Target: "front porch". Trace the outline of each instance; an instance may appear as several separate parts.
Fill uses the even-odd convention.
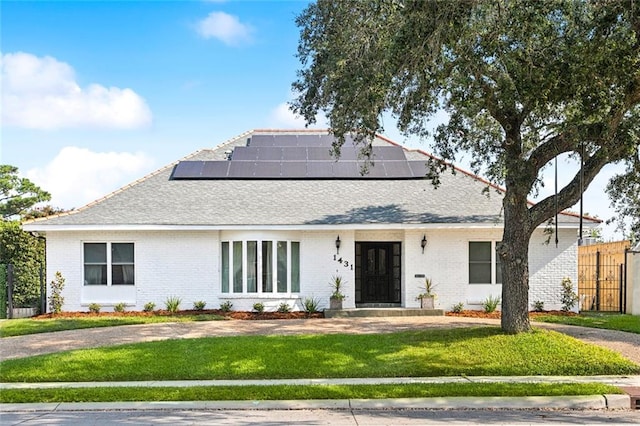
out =
[[[325,318],[338,318],[361,317],[399,317],[422,316],[444,316],[444,310],[440,309],[399,308],[366,308],[344,309],[337,310],[325,309],[324,314]]]

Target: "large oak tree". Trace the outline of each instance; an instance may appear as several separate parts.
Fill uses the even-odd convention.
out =
[[[353,130],[361,136],[364,149],[374,133],[383,131],[382,114],[391,110],[405,135],[433,136],[431,149],[444,161],[454,161],[459,153],[466,151],[474,160],[472,167],[504,187],[504,232],[498,251],[503,267],[502,328],[508,334],[530,330],[528,307],[528,244],[533,231],[552,218],[557,211],[572,207],[605,164],[631,158],[637,154],[640,135],[640,3],[634,0],[608,1],[529,1],[481,0],[452,1],[392,0],[344,1],[317,0],[296,19],[301,31],[298,53],[302,65],[293,88],[298,92],[292,108],[311,124],[321,110],[328,118],[332,131],[339,137]],[[532,206],[526,201],[540,183],[542,169],[561,154],[581,157],[583,185],[579,173],[557,193]],[[447,112],[450,120],[431,133],[430,118],[441,109]]]

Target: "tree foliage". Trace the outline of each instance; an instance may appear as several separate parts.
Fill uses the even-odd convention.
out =
[[[627,160],[625,172],[617,175],[612,178],[607,187],[606,191],[612,201],[612,205],[617,213],[617,217],[608,222],[616,222],[625,237],[635,242],[640,241],[640,157]]]
[[[528,243],[533,231],[560,211],[573,206],[604,165],[636,156],[638,150],[640,113],[640,5],[633,0],[605,1],[532,1],[482,0],[434,1],[408,0],[373,0],[365,2],[317,0],[296,19],[301,31],[298,52],[302,67],[292,88],[299,93],[291,106],[311,124],[319,111],[324,111],[337,137],[356,130],[366,153],[371,136],[383,130],[382,113],[391,110],[404,134],[432,138],[432,151],[444,161],[455,161],[460,152],[471,154],[473,170],[504,186],[504,234],[498,249],[503,269],[502,329],[512,333],[530,330],[528,315]],[[582,186],[579,172],[559,193],[530,206],[527,200],[540,183],[542,169],[561,153],[579,157],[584,149]],[[432,132],[430,117],[442,109],[448,113],[449,121]]]
[[[26,210],[38,203],[50,200],[51,196],[26,178],[21,178],[18,174],[18,170],[15,166],[7,165],[0,165],[0,216],[4,219],[8,219],[21,214]]]

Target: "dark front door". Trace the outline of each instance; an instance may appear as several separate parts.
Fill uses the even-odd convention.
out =
[[[355,259],[356,275],[356,303],[364,304],[371,303],[389,303],[396,304],[400,303],[400,291],[401,275],[400,271],[401,261],[400,242],[356,242],[356,255]]]

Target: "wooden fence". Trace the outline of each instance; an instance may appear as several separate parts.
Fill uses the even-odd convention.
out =
[[[630,241],[619,241],[621,242],[602,243],[578,247],[578,293],[580,300],[580,311],[603,311],[624,312],[624,293],[625,249],[630,248]]]

